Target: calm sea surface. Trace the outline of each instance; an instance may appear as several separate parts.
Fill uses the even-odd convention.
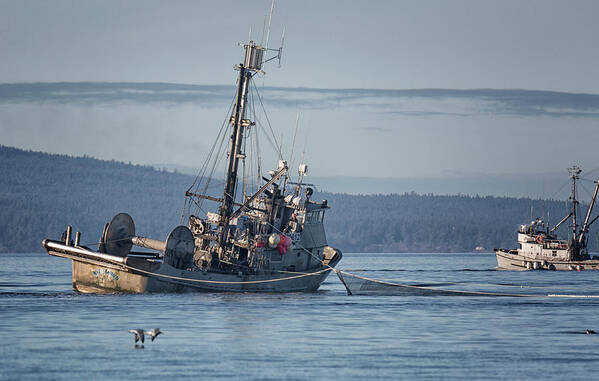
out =
[[[206,379],[340,379],[344,380],[389,379],[597,379],[599,352],[599,298],[546,298],[546,294],[599,295],[599,272],[519,272],[495,271],[495,257],[490,254],[346,254],[338,267],[370,278],[447,288],[538,295],[533,297],[431,296],[403,296],[380,293],[349,296],[333,273],[315,294],[164,294],[142,295],[79,295],[71,290],[71,261],[42,254],[0,254],[0,329],[3,335],[0,350],[0,380],[141,379],[145,380]],[[129,329],[159,327],[165,332],[154,342],[146,341],[144,348],[136,348]],[[586,328],[597,330],[596,336],[583,334]]]

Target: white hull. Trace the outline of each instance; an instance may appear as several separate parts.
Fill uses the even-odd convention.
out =
[[[520,255],[517,250],[506,250],[498,249],[496,252],[497,261],[498,265],[497,268],[503,270],[546,270],[571,271],[594,270],[599,270],[599,260],[593,259],[594,260],[572,261],[564,260],[542,259]]]

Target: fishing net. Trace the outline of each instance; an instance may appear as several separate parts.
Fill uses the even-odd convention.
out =
[[[371,278],[360,275],[343,270],[337,270],[336,273],[350,295],[386,295],[409,296],[476,296],[499,297],[551,297],[574,298],[599,298],[596,292],[592,294],[563,292],[565,290],[551,289],[544,287],[526,287],[518,285],[469,283],[465,282],[417,284]],[[501,288],[509,288],[509,292],[501,289]]]
[[[525,296],[517,293],[512,294],[498,293],[492,293],[481,291],[456,290],[442,287],[456,286],[454,283],[418,284],[417,285],[370,278],[340,270],[336,273],[350,294],[389,295],[418,296],[434,295],[443,296],[472,295],[489,296]]]

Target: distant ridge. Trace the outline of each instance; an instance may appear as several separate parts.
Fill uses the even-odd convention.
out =
[[[73,157],[35,152],[0,146],[0,252],[40,252],[42,238],[59,238],[68,223],[83,233],[82,242],[92,247],[99,238],[104,224],[119,212],[128,212],[135,218],[137,233],[150,237],[162,239],[173,226],[186,222],[181,220],[184,192],[193,180],[192,176],[159,170],[146,166],[132,165],[114,161],[103,161],[86,157]],[[328,200],[332,208],[326,216],[327,232],[330,244],[349,252],[456,252],[471,251],[478,246],[486,248],[515,246],[515,226],[529,221],[531,206],[541,216],[549,215],[554,222],[562,218],[565,211],[564,202],[498,197],[420,195],[412,192],[383,195],[359,195],[337,194],[318,192],[314,197]],[[599,235],[592,233],[591,248],[598,248]]]

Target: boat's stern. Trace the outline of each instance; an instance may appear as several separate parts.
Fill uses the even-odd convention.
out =
[[[161,265],[155,254],[141,253],[133,253],[125,257],[121,257],[93,251],[84,246],[72,246],[60,241],[45,239],[41,244],[49,255],[65,258],[72,260],[72,284],[75,291],[83,293],[116,293],[120,292],[133,293],[141,293],[149,291],[148,286],[148,278],[144,272],[151,273],[157,271]]]

